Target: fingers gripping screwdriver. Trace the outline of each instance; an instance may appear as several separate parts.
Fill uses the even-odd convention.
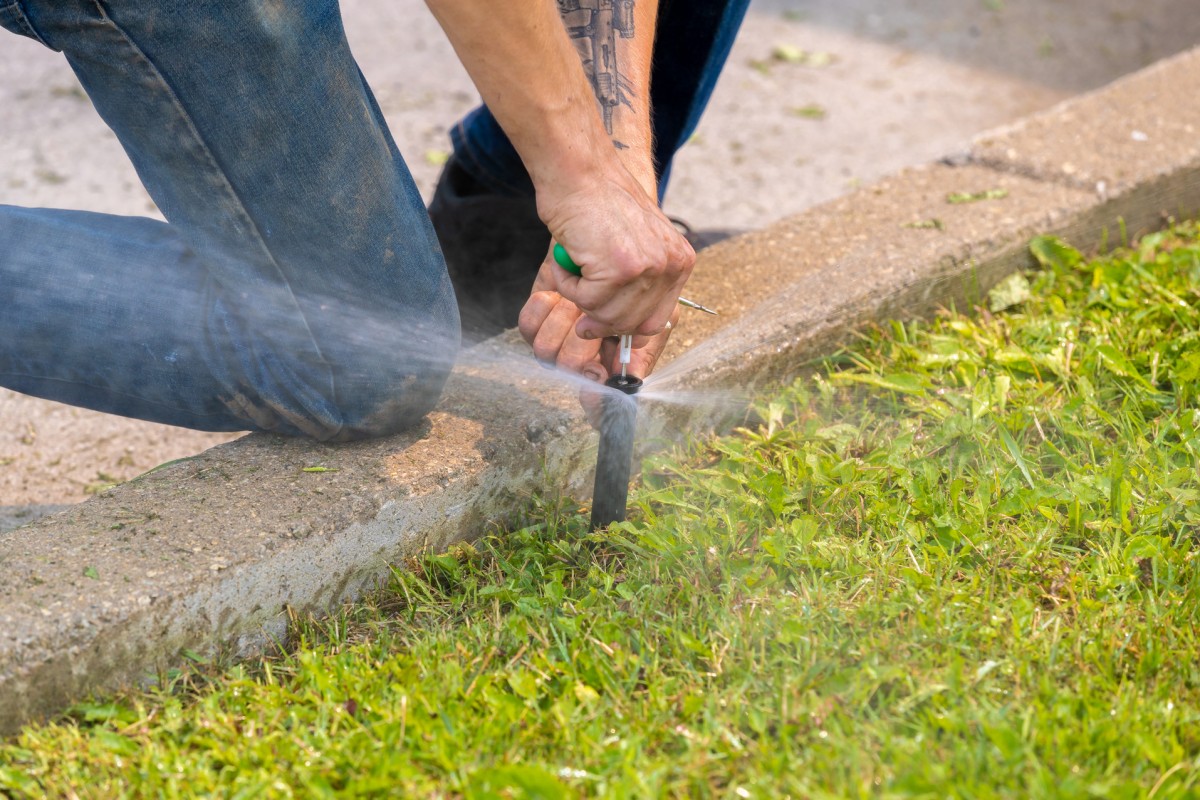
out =
[[[582,268],[576,264],[561,244],[556,243],[553,249],[553,255],[557,264],[568,272],[577,276],[582,276]],[[632,335],[621,335],[619,343],[619,360],[622,378],[627,377],[627,369],[631,359],[632,345]],[[680,305],[714,315],[718,315],[716,311],[693,301],[681,297],[677,299]]]

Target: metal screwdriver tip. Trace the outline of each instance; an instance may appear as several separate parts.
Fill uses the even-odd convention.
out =
[[[680,297],[677,302],[684,306],[713,315],[718,315],[718,312],[714,310],[686,298]]]

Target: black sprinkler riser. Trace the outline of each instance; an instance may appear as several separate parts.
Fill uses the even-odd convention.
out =
[[[625,396],[607,395],[602,402],[599,445],[593,494],[591,529],[595,530],[626,519],[626,515],[637,411],[636,395],[643,385],[640,378],[616,375],[607,380],[605,385],[620,392]]]

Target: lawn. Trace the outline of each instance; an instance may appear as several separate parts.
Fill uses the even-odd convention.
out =
[[[264,797],[380,796],[511,798],[607,797],[1172,798],[1200,796],[1200,558],[1200,228],[1186,225],[1091,261],[1051,237],[1030,244],[1043,269],[1008,281],[990,295],[988,308],[875,330],[759,405],[759,423],[647,462],[628,523],[591,535],[577,506],[547,497],[530,507],[526,526],[401,565],[387,590],[323,622],[298,620],[285,653],[232,667],[198,663],[161,689],[96,699],[0,745],[0,788],[15,796]]]

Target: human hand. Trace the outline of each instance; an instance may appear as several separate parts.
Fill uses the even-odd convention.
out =
[[[542,289],[535,282],[535,290],[521,312],[519,328],[540,363],[578,374],[597,384],[602,384],[620,369],[617,338],[582,339],[575,330],[583,314],[574,303],[552,290]],[[679,311],[677,306],[663,330],[652,336],[634,336],[628,372],[643,379],[651,373],[662,354],[672,331],[678,320]],[[594,427],[598,422],[602,392],[585,384],[580,390],[580,402]]]
[[[634,177],[622,167],[606,171],[599,179],[576,184],[566,192],[541,191],[538,196],[538,210],[556,240],[562,243],[582,272],[577,276],[557,266],[549,256],[542,266],[533,290],[553,291],[573,304],[582,313],[576,316],[575,331],[579,338],[589,342],[609,336],[631,334],[646,337],[659,334],[676,311],[678,297],[694,266],[695,254],[690,245],[658,207],[656,201]]]

